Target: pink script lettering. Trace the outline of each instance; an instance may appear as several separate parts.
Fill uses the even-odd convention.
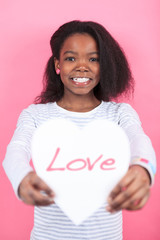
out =
[[[78,158],[67,163],[66,167],[62,167],[54,168],[53,166],[57,158],[60,151],[60,148],[57,148],[54,156],[53,159],[47,168],[46,171],[58,171],[56,170],[62,171],[67,170],[65,169],[72,171],[77,171],[85,169],[87,167],[89,171],[93,170],[93,169],[102,158],[103,157],[102,153],[92,164],[89,157],[87,157],[85,161],[85,159]],[[115,160],[112,158],[108,158],[110,159],[107,159],[102,162],[101,162],[100,166],[99,166],[101,170],[112,170],[116,169],[115,164]],[[77,164],[75,163],[78,163],[82,165],[79,167],[75,167],[73,166]]]

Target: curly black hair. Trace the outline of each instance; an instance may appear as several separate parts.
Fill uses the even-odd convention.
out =
[[[82,21],[76,20],[74,21],[68,22],[61,26],[52,36],[50,42],[52,54],[47,63],[44,75],[43,84],[43,90],[40,95],[35,99],[35,103],[43,103],[59,101],[63,97],[64,91],[64,87],[62,81],[60,81],[60,75],[56,74],[54,66],[54,59],[59,59],[61,49],[65,40],[70,36],[77,33],[86,33],[92,36],[95,40],[99,49],[100,75],[100,81],[94,89],[94,95],[98,100],[109,101],[114,98],[118,97],[122,94],[128,92],[133,89],[133,80],[130,68],[127,60],[125,55],[123,51],[117,42],[105,28],[100,24],[95,22],[89,21]]]

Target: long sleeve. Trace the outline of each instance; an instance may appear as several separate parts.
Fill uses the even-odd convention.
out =
[[[144,132],[141,126],[141,123],[139,118],[137,114],[133,108],[128,104],[121,104],[120,110],[119,121],[120,126],[123,128],[129,138],[131,151],[131,165],[140,165],[148,170],[149,173],[151,178],[151,183],[152,185],[154,181],[154,177],[156,170],[156,158],[154,150],[152,146],[152,144],[149,138]]]
[[[3,166],[6,173],[9,179],[12,184],[14,191],[18,198],[18,187],[23,178],[31,171],[33,171],[33,170],[29,163],[31,158],[31,149],[30,151],[31,140],[33,133],[36,127],[35,124],[34,119],[31,114],[28,107],[28,109],[23,110],[19,117],[16,129],[10,143],[9,143],[4,161],[3,162]]]
[[[84,125],[88,123],[93,119],[108,119],[120,125],[126,133],[128,137],[130,142],[131,152],[131,164],[137,164],[142,166],[147,169],[150,175],[152,183],[153,185],[156,166],[156,160],[154,151],[150,140],[141,127],[141,123],[137,114],[132,107],[128,104],[122,103],[118,104],[110,102],[106,103],[103,102],[97,109],[93,110],[89,113],[82,113],[80,117],[76,112],[73,117],[73,113],[69,111],[65,111],[58,107],[55,103],[49,104],[30,105],[27,109],[23,110],[18,120],[17,126],[11,141],[8,146],[5,158],[3,162],[3,166],[8,177],[12,184],[14,190],[17,196],[17,192],[19,185],[22,180],[29,172],[34,170],[30,166],[29,162],[31,158],[31,141],[33,134],[35,130],[39,125],[45,121],[50,118],[59,117],[68,118],[72,121],[81,123],[83,118]]]
[[[138,164],[147,169],[151,177],[152,182],[153,184],[156,165],[155,160],[155,154],[151,142],[144,132],[137,114],[130,105],[124,103],[102,102],[99,106],[87,113],[74,113],[61,108],[55,103],[42,104],[32,105],[22,112],[19,118],[15,132],[11,141],[8,147],[5,159],[3,163],[4,168],[13,186],[15,192],[17,195],[17,190],[20,183],[28,172],[33,171],[29,164],[31,156],[31,140],[36,128],[49,119],[60,118],[68,119],[79,127],[85,126],[90,122],[96,120],[108,120],[114,122],[123,128],[129,139],[131,150],[131,164]],[[35,207],[34,226],[32,236],[43,237],[47,239],[51,236],[55,236],[55,239],[64,239],[73,238],[77,235],[81,240],[83,231],[83,236],[88,236],[89,239],[114,239],[112,238],[120,239],[122,230],[122,215],[121,211],[111,214],[106,211],[105,205],[101,207],[98,211],[80,226],[76,226],[70,221],[68,219],[56,204],[53,204],[43,208]],[[63,224],[63,228],[57,230],[57,226]]]

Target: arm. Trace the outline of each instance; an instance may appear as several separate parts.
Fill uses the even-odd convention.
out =
[[[28,204],[39,205],[47,205],[53,203],[53,196],[54,196],[53,192],[37,175],[33,170],[29,163],[31,156],[31,141],[33,133],[36,128],[36,124],[34,116],[33,106],[32,105],[27,109],[23,110],[18,120],[17,126],[11,141],[8,146],[5,158],[3,162],[3,166],[6,173],[9,179],[12,184],[16,196]],[[41,193],[45,191],[45,195]]]
[[[156,166],[155,158],[155,154],[151,143],[149,138],[144,133],[138,116],[136,112],[128,105],[122,103],[119,119],[120,126],[124,129],[129,139],[131,148],[131,160],[130,167],[127,173],[112,191],[108,199],[108,203],[107,210],[111,212],[117,211],[121,209],[136,210],[142,208],[148,200],[150,192],[150,185],[153,184]]]

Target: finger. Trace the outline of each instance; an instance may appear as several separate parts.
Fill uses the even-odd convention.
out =
[[[53,198],[52,198],[47,195],[42,194],[41,192],[37,190],[32,187],[31,187],[28,190],[27,189],[23,195],[23,196],[22,200],[26,203],[32,205],[42,206],[46,206],[54,203],[54,202]]]
[[[33,179],[32,180],[31,182],[32,184],[37,190],[41,190],[43,194],[44,193],[45,193],[51,197],[54,197],[55,195],[53,191],[42,179],[37,176]]]
[[[112,191],[109,196],[108,199],[108,203],[110,204],[113,200],[114,199],[118,196],[117,195],[126,190],[128,186],[129,185],[135,180],[137,176],[137,172],[135,170],[131,175],[129,170],[127,173],[122,179],[116,186]]]
[[[109,199],[109,205],[111,205],[107,207],[107,210],[111,212],[115,211],[115,210],[123,208],[127,208],[130,203],[132,200],[132,198],[134,202],[135,198],[134,200],[133,197],[134,198],[135,195],[137,198],[137,194],[139,194],[138,199],[140,198],[140,199],[148,192],[150,188],[148,184],[145,180],[141,179],[140,175],[137,175],[137,176],[126,188],[122,187],[118,194],[112,199]],[[119,184],[122,186],[122,183]],[[142,197],[141,195],[142,193]]]
[[[108,199],[109,206],[107,206],[107,210],[111,212],[117,211],[118,210],[122,208],[133,208],[133,202],[131,204],[132,200],[134,203],[134,199],[137,203],[137,206],[135,207],[134,208],[138,208],[139,202],[143,201],[144,197],[146,200],[146,195],[149,191],[150,187],[149,182],[148,175],[144,169],[142,167],[138,166],[132,166],[124,177],[117,185],[113,190],[110,195]],[[137,195],[137,194],[142,193],[142,197],[141,194],[138,196]],[[136,201],[134,198],[135,195],[136,199]]]
[[[44,181],[39,178],[35,172],[30,172],[22,181],[19,187],[19,195],[22,200],[27,204],[36,205],[48,205],[55,202],[53,200],[54,195],[53,191],[44,183]]]
[[[132,193],[129,194],[129,193],[128,189],[117,197],[118,198],[114,199],[112,203],[107,208],[108,211],[112,212],[117,211],[121,209],[135,210],[141,207],[141,202],[147,195],[147,200],[149,197],[149,192],[150,188],[146,186],[147,187],[143,187],[141,186],[137,189],[135,188],[133,192],[132,191],[132,189],[130,190]]]
[[[133,200],[128,203],[125,204],[127,205],[123,207],[122,205],[122,207],[128,210],[138,210],[142,208],[146,203],[148,200],[150,195],[150,191],[148,191],[143,197],[138,199],[138,196],[135,196],[135,199],[131,199]]]
[[[137,191],[143,187],[144,188],[143,184],[137,179],[139,178],[135,179],[134,178],[134,182],[133,180],[127,187],[121,187],[121,190],[110,203],[110,204],[113,208],[117,208],[116,207],[121,205],[122,203],[131,198],[132,198],[132,197]]]
[[[53,197],[49,197],[48,195],[44,194],[40,191],[33,188],[32,189],[28,194],[30,199],[31,200],[33,205],[42,206],[46,206],[54,203]]]

